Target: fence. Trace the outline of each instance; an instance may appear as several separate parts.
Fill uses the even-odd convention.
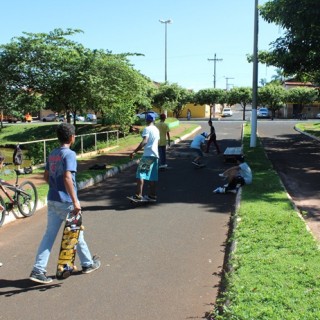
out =
[[[110,146],[110,143],[115,140],[117,145],[119,141],[119,130],[114,130],[110,131],[91,133],[80,135],[75,135],[75,143],[76,149],[78,154],[83,155],[88,148],[91,152],[93,148],[96,153],[99,149],[103,149]],[[50,139],[36,140],[28,142],[24,142],[18,143],[20,146],[34,144],[43,143],[43,163],[46,163],[47,159],[47,143],[51,141],[58,141],[58,138],[52,138]],[[103,145],[103,147],[101,148],[98,147]],[[92,145],[91,140],[93,143]],[[80,144],[79,142],[80,139]]]

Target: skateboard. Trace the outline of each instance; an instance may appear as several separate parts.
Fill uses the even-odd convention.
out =
[[[174,168],[170,167],[164,167],[157,169],[160,171],[164,171],[171,170]]]
[[[58,261],[57,265],[56,278],[60,280],[68,278],[72,273],[72,272],[77,270],[77,268],[74,264],[75,259],[76,255],[76,246],[78,242],[80,231],[84,229],[82,225],[82,216],[80,211],[76,216],[71,213],[68,214],[63,231],[63,234],[60,249]]]
[[[129,199],[131,203],[140,204],[156,203],[158,201],[154,200],[148,200],[144,198],[140,199],[142,200],[136,199],[132,196],[127,196],[127,199]]]
[[[202,168],[203,168],[207,165],[203,164],[196,164],[192,163],[196,169],[197,168],[199,169]]]

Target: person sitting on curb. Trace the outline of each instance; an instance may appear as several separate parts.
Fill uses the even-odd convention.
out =
[[[202,151],[206,145],[205,141],[208,136],[209,135],[205,132],[195,136],[190,146],[191,150],[195,153],[196,157],[193,159],[192,164],[199,166],[203,165],[200,161],[203,157],[203,151]]]
[[[245,159],[242,155],[236,159],[238,160],[237,161],[238,165],[232,167],[219,175],[219,176],[227,179],[228,181],[229,182],[222,187],[217,188],[212,192],[217,193],[226,193],[230,192],[232,193],[236,193],[237,191],[238,186],[242,186],[246,184],[251,184],[252,182],[252,173],[251,169],[247,163],[246,164]]]

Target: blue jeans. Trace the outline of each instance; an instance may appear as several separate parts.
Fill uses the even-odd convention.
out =
[[[166,163],[166,146],[158,146],[159,158],[160,165],[165,165]]]
[[[65,221],[67,215],[73,208],[72,203],[63,203],[49,200],[48,203],[47,222],[47,226],[46,230],[39,247],[36,257],[35,263],[33,267],[33,271],[46,273],[46,269],[50,255],[51,251],[53,245],[62,223]],[[93,263],[91,254],[87,245],[84,239],[83,232],[82,230],[79,236],[79,241],[77,245],[77,252],[80,260],[81,266],[86,267],[90,266]]]

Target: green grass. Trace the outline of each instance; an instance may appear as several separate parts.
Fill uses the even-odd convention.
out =
[[[296,127],[303,131],[304,131],[310,134],[319,138],[320,138],[320,122],[308,122],[302,123],[304,122],[297,124],[296,123]]]
[[[283,320],[320,319],[320,254],[318,245],[311,234],[306,229],[305,223],[293,209],[275,171],[266,157],[263,149],[259,143],[256,148],[249,148],[250,134],[250,128],[246,126],[244,140],[244,149],[248,163],[253,171],[254,180],[252,185],[248,185],[243,188],[240,208],[234,218],[237,223],[231,238],[236,244],[236,249],[231,253],[229,262],[232,268],[226,275],[224,282],[226,289],[218,300],[215,319],[262,319]]]

